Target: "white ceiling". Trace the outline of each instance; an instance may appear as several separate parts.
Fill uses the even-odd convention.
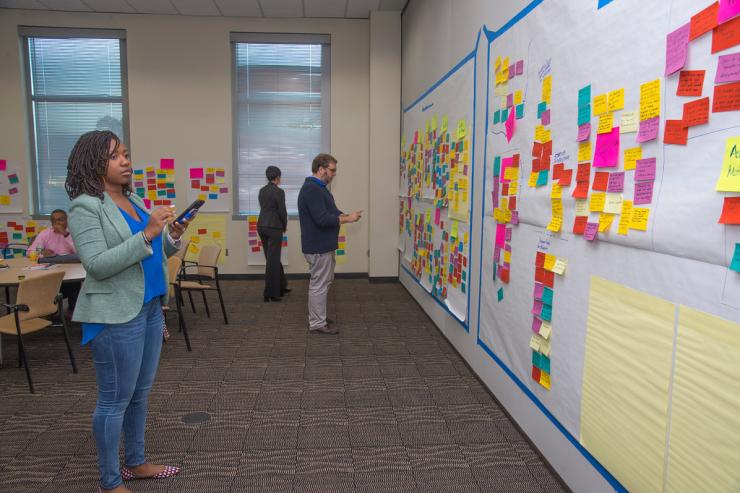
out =
[[[368,18],[371,10],[392,11],[401,11],[409,0],[0,0],[0,8],[85,12],[124,13],[207,16],[229,16],[312,18]]]

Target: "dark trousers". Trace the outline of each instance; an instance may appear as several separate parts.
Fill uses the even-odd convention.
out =
[[[287,282],[281,262],[281,255],[283,231],[276,228],[258,228],[258,233],[262,242],[263,250],[266,260],[266,269],[264,297],[282,297],[287,286]]]

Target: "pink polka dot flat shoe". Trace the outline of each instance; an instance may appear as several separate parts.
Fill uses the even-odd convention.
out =
[[[134,474],[131,470],[124,466],[121,466],[120,471],[121,476],[123,480],[150,479],[162,479],[171,477],[177,475],[181,470],[179,467],[166,465],[164,470],[152,476],[138,476]]]

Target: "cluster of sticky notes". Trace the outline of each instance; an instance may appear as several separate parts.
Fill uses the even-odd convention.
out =
[[[548,230],[554,232],[559,232],[562,226],[563,218],[562,188],[560,183],[553,182],[550,195],[551,201],[551,219],[547,227]]]
[[[250,249],[253,253],[259,253],[262,249],[262,245],[261,240],[258,234],[258,216],[248,216],[248,245]]]
[[[497,222],[502,223],[507,223],[518,224],[517,198],[519,190],[520,174],[520,155],[516,153],[507,157],[495,156],[493,166],[493,188],[492,192],[493,206],[493,215]]]
[[[198,193],[198,198],[202,200],[214,200],[229,192],[229,188],[226,184],[225,177],[225,169],[218,167],[191,167],[189,170],[190,188]]]
[[[449,208],[450,216],[458,219],[467,221],[470,210],[469,199],[471,190],[470,173],[471,169],[469,157],[470,149],[470,139],[463,134],[461,138],[453,143],[454,151],[450,153],[449,184],[447,187],[447,204]]]
[[[134,169],[133,174],[133,183],[135,193],[143,199],[147,207],[172,205],[176,199],[175,178],[174,159],[168,158],[161,158],[159,169],[155,169],[152,165],[142,169]]]
[[[25,222],[13,220],[9,220],[5,222],[5,227],[0,230],[0,247],[4,247],[10,243],[22,244],[29,245],[40,232],[47,228],[45,225],[39,225],[35,220],[30,220]],[[23,257],[26,253],[26,249],[4,249],[3,252],[5,258]]]
[[[660,115],[660,79],[656,79],[645,83],[640,86],[640,97],[639,122],[637,138],[637,142],[648,142],[656,139],[659,133]]]
[[[466,253],[469,240],[467,232],[460,231],[460,222],[453,220],[450,223],[450,230],[447,236],[447,245],[449,249],[449,262],[447,268],[447,283],[454,288],[458,289],[463,293],[467,293],[468,271],[468,261]]]
[[[505,135],[508,142],[512,139],[515,129],[515,120],[524,118],[524,111],[523,94],[521,90],[509,91],[508,86],[508,81],[514,77],[523,75],[524,65],[523,59],[512,63],[508,56],[503,58],[499,56],[495,59],[494,68],[495,78],[494,93],[501,98],[501,108],[493,112],[493,124],[504,123],[505,127]]]
[[[221,244],[225,234],[221,231],[211,227],[201,227],[196,224],[192,229],[193,230],[190,235],[190,241],[188,249],[189,253],[196,255],[199,253],[204,244]],[[220,257],[219,262],[224,261]]]
[[[615,112],[624,109],[624,89],[620,88],[593,97],[593,115],[598,118],[598,123],[593,160],[593,167],[610,167],[617,166],[619,153],[620,137],[621,130],[619,125],[615,125]],[[591,86],[589,85],[579,90],[579,134],[577,140],[579,144],[579,161],[591,160],[590,129],[590,121],[584,121],[587,115],[588,101],[584,99],[591,94]]]
[[[732,137],[727,139],[724,152],[722,169],[716,185],[716,190],[726,192],[740,192],[740,137]],[[740,197],[735,197],[725,196],[724,201],[723,210],[719,222],[723,224],[740,224]]]
[[[552,140],[543,143],[537,141],[533,142],[532,153],[532,168],[529,177],[528,185],[532,188],[537,188],[548,185],[549,175],[551,167],[552,151]]]
[[[532,325],[532,334],[529,345],[532,350],[532,379],[546,389],[550,390],[551,384],[550,376],[551,372],[550,364],[554,287],[555,274],[563,276],[567,267],[567,260],[538,250],[535,259],[535,282],[533,296],[533,303],[531,312],[533,316]]]
[[[0,191],[0,206],[11,205],[12,200],[12,196],[19,193],[19,178],[17,172],[11,171],[7,168],[7,159],[0,159],[0,172],[7,175],[7,188],[3,187]]]

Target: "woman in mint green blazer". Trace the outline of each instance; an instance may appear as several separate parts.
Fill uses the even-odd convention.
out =
[[[96,374],[98,397],[93,417],[93,431],[98,452],[101,492],[130,492],[123,484],[123,479],[164,478],[178,473],[180,468],[147,463],[144,454],[144,436],[148,395],[154,381],[162,343],[162,306],[168,295],[167,258],[177,251],[188,222],[174,223],[174,212],[167,206],[149,212],[141,199],[131,192],[132,169],[126,145],[110,131],[93,131],[80,136],[69,158],[65,187],[70,198],[69,229],[87,275],[72,318],[83,325],[83,344],[90,343]],[[125,445],[125,464],[119,465],[118,450],[122,431]]]

